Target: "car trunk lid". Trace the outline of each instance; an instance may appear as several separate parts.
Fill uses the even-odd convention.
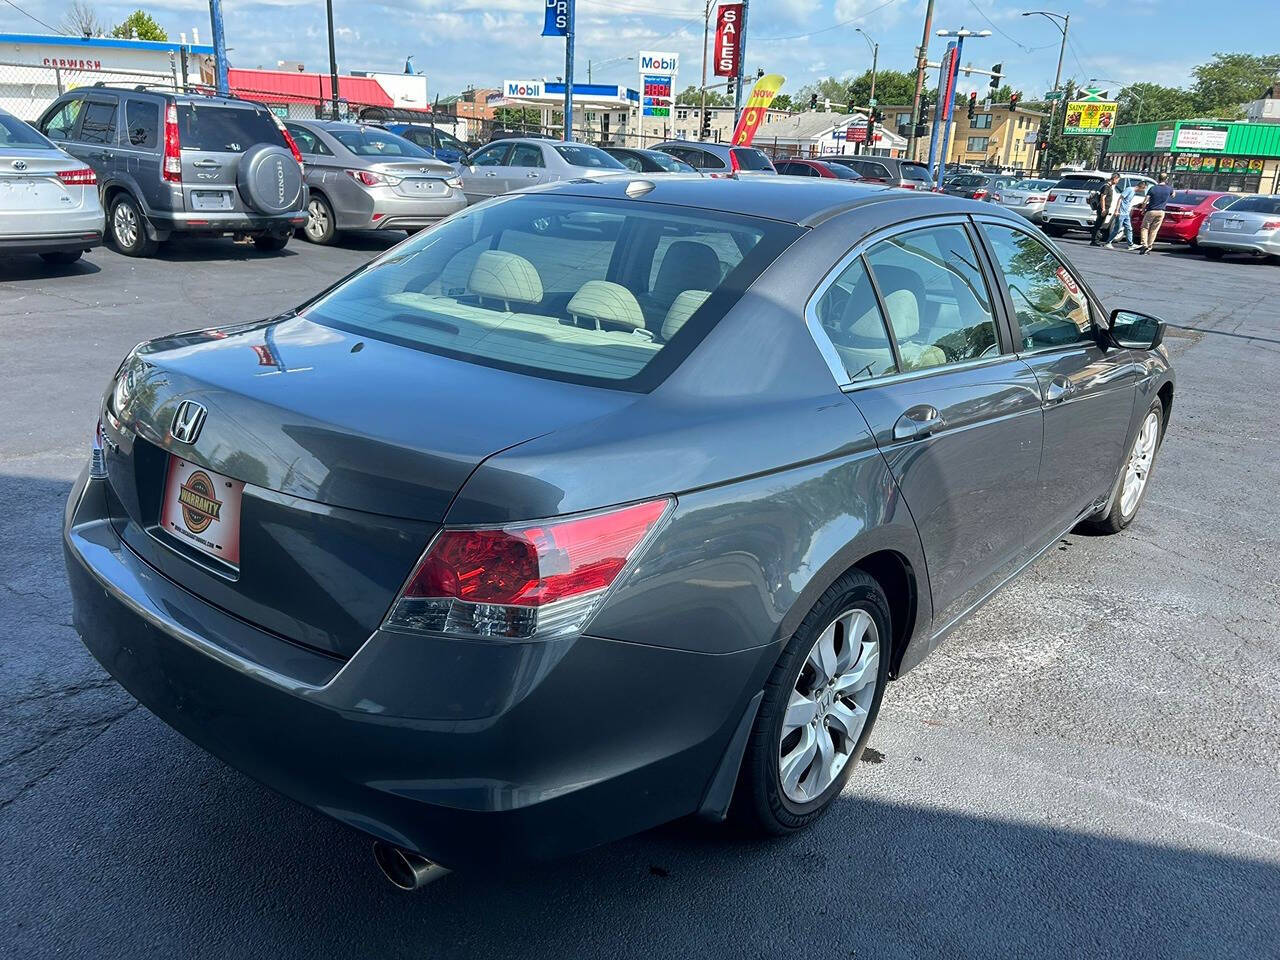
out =
[[[116,528],[127,544],[163,574],[210,602],[283,637],[340,656],[349,656],[378,625],[459,491],[479,462],[493,453],[568,424],[584,422],[631,402],[635,395],[518,375],[338,331],[296,316],[274,322],[201,332],[152,342],[130,358],[109,401],[107,458]],[[236,554],[216,553],[198,543],[215,529],[194,529],[184,508],[193,489],[228,526],[237,511]],[[199,403],[206,412],[190,444],[174,438],[188,418],[183,402]],[[204,484],[187,482],[199,472]]]

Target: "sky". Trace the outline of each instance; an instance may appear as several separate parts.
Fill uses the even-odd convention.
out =
[[[542,0],[334,0],[338,70],[402,70],[408,54],[428,77],[431,94],[445,96],[471,85],[496,87],[506,79],[556,79],[564,70],[564,40],[541,37]],[[1255,4],[1207,5],[1187,0],[1043,0],[1051,11],[1071,14],[1070,40],[1063,66],[1063,78],[1096,79],[1112,91],[1136,79],[1183,87],[1191,82],[1190,69],[1219,51],[1269,53],[1280,45],[1275,32],[1261,29]],[[911,69],[923,26],[925,0],[753,0],[745,38],[748,73],[760,67],[787,77],[782,90],[792,92],[824,76],[853,77],[870,67],[871,51],[859,27],[879,45],[880,68]],[[577,0],[576,78],[585,82],[589,59],[595,82],[636,84],[636,51],[678,51],[682,60],[678,88],[700,82],[703,0]],[[1052,88],[1061,35],[1048,18],[1020,16],[1023,10],[1041,8],[1002,0],[937,0],[933,28],[992,30],[992,37],[967,40],[963,61],[984,69],[1003,61],[1007,83],[1033,97]],[[223,0],[230,64],[240,67],[272,67],[280,60],[303,62],[310,71],[328,69],[323,0]],[[208,0],[141,0],[125,3],[89,1],[109,24],[119,21],[140,3],[174,37],[195,27],[204,43],[210,38]],[[49,32],[16,8],[20,7],[56,27],[70,0],[0,0],[0,32]],[[961,92],[987,87],[985,77],[960,82]],[[937,60],[947,41],[931,37],[929,59]]]

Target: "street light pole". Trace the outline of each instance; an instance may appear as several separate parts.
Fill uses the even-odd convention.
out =
[[[954,113],[954,86],[949,83],[946,119],[942,127],[942,144],[938,164],[937,185],[941,186],[945,173],[946,161],[950,138],[952,117]],[[956,31],[944,30],[937,31],[938,37],[956,37],[956,43],[952,69],[958,77],[964,40],[969,37],[982,38],[991,36],[991,30],[972,31],[962,28]]]
[[[338,74],[336,56],[332,0],[326,0],[327,23],[331,89],[331,103],[332,119],[339,120],[339,101]]]
[[[1046,17],[1060,30],[1062,37],[1053,90],[1057,93],[1060,88],[1062,67],[1068,38],[1070,15],[1059,14],[1047,11],[1038,10],[1021,13],[1024,17],[1028,16],[1039,15]],[[1058,98],[1052,102],[1049,123],[1049,137],[1053,136]],[[1048,149],[1041,158],[1041,174],[1047,170]]]
[[[922,40],[918,52],[915,88],[911,116],[911,127],[908,140],[908,159],[916,160],[916,132],[920,119],[920,106],[927,65],[927,53],[931,30],[931,23],[936,0],[928,0],[924,22]]]
[[[869,93],[870,104],[873,108],[877,105],[875,96],[878,58],[878,42],[873,41],[860,26],[854,30],[861,34],[868,43],[873,55],[873,60],[871,72],[870,95]]]

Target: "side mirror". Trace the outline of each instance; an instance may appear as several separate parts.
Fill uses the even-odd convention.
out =
[[[1137,349],[1153,349],[1162,343],[1167,326],[1165,321],[1153,316],[1126,310],[1117,309],[1112,311],[1110,318],[1110,328],[1112,339],[1121,347]]]

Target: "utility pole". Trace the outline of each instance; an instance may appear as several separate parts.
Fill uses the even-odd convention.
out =
[[[749,4],[748,0],[742,0],[742,18],[738,40],[739,46],[738,72],[736,80],[733,129],[736,129],[741,117],[743,92],[746,66],[745,47],[746,42]]]
[[[931,30],[931,23],[936,0],[928,0],[924,22],[922,40],[918,52],[915,88],[911,114],[911,127],[908,139],[908,159],[916,160],[916,132],[920,117],[920,107],[927,66],[927,53]]]
[[[573,75],[574,53],[575,11],[575,0],[568,0],[567,7],[565,86],[563,114],[564,126],[564,141],[573,141],[572,119],[573,115]]]
[[[702,51],[701,90],[701,101],[699,117],[699,132],[703,129],[707,106],[707,77],[709,30],[709,19],[712,0],[706,0],[704,7],[704,39]]]
[[[878,42],[873,41],[860,26],[854,30],[863,36],[868,43],[873,55],[873,60],[871,70],[870,92],[869,95],[870,105],[873,109],[878,105],[875,97],[878,59]]]
[[[1060,89],[1062,67],[1068,38],[1070,15],[1038,10],[1021,13],[1023,17],[1037,15],[1045,16],[1060,30],[1062,37],[1053,90],[1057,93]],[[1051,141],[1054,134],[1054,126],[1057,109],[1058,98],[1055,98],[1051,105],[1047,139]],[[1041,157],[1041,174],[1046,173],[1048,166],[1049,152],[1046,148]]]
[[[332,0],[326,0],[331,90],[331,103],[332,119],[339,120],[339,94],[338,73],[336,57]]]
[[[217,94],[225,96],[229,94],[228,64],[227,59],[221,0],[209,0],[212,33],[215,61],[215,75]]]

